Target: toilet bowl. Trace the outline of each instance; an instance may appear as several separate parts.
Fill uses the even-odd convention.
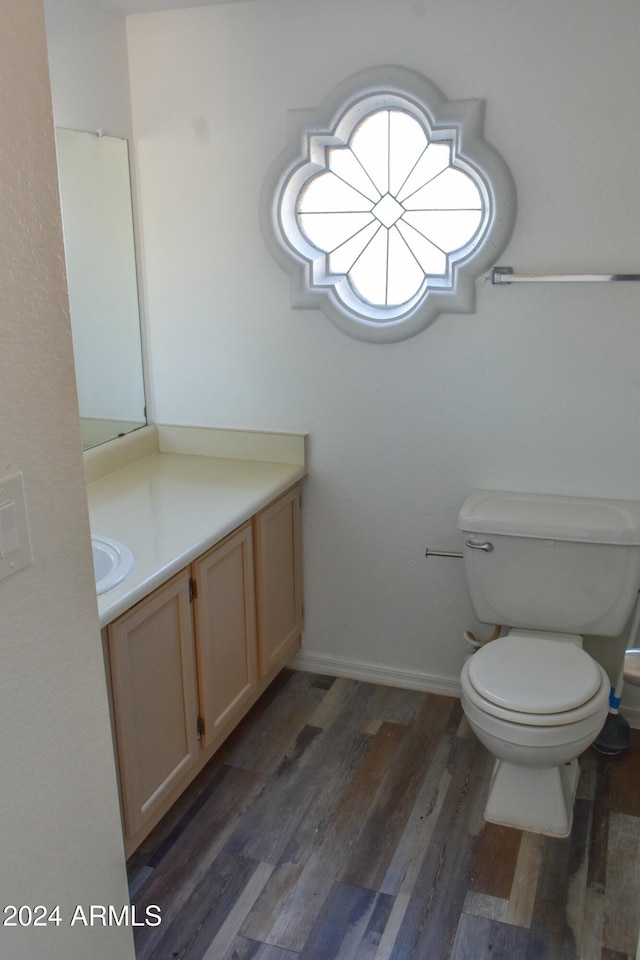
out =
[[[640,502],[605,500],[487,490],[473,491],[459,512],[458,525],[465,534],[465,576],[473,610],[480,623],[509,625],[509,632],[477,650],[465,663],[461,674],[462,705],[472,730],[496,759],[485,811],[486,820],[554,836],[566,836],[571,830],[573,806],[579,773],[577,757],[595,741],[608,715],[610,680],[601,666],[582,649],[582,636],[615,637],[622,633],[640,589]]]
[[[573,806],[578,777],[577,757],[594,742],[607,716],[610,683],[606,672],[576,644],[541,633],[514,630],[478,651],[466,661],[461,675],[462,705],[470,725],[480,741],[497,758],[484,815],[489,821],[555,836],[566,836],[571,830]]]

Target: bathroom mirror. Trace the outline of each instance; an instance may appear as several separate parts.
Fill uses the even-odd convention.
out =
[[[146,421],[139,308],[127,140],[57,127],[56,140],[65,251],[80,415],[83,445],[86,449],[145,425]]]

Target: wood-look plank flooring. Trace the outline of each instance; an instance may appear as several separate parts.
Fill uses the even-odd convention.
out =
[[[281,674],[202,773],[128,862],[131,896],[140,916],[149,903],[162,908],[162,924],[135,928],[137,960],[575,960],[632,960],[637,952],[640,899],[640,731],[633,731],[632,749],[620,757],[606,758],[591,750],[584,753],[571,837],[554,839],[486,823],[482,815],[493,761],[468,728],[457,699],[286,670]]]

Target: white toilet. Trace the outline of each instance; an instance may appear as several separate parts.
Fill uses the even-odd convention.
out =
[[[460,512],[457,525],[465,532],[464,561],[467,585],[474,612],[482,623],[503,625],[507,633],[477,650],[465,663],[461,677],[463,710],[480,741],[497,758],[485,811],[488,821],[554,836],[566,836],[571,830],[573,806],[579,772],[577,757],[595,741],[608,714],[610,682],[603,668],[582,649],[583,634],[614,638],[622,633],[640,590],[640,503],[477,489],[468,497]]]

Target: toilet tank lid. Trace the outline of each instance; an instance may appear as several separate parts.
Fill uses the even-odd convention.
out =
[[[612,544],[640,545],[640,502],[494,490],[478,489],[470,494],[459,512],[457,527],[466,532]]]

